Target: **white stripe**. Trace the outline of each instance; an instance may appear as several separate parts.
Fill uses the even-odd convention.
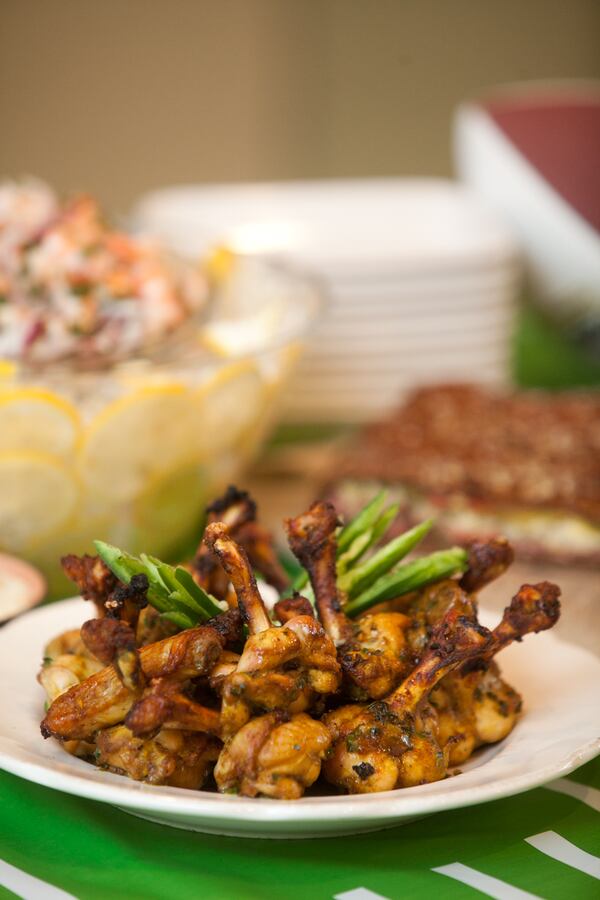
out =
[[[497,900],[542,900],[538,896],[515,887],[501,880],[480,872],[470,867],[457,862],[441,867],[433,868],[432,871],[446,876],[472,887]]]
[[[582,850],[552,830],[525,838],[527,843],[546,855],[556,860],[600,880],[600,858]]]
[[[600,790],[563,778],[545,785],[545,788],[560,793],[567,795],[579,800],[598,812],[600,812]]]
[[[375,893],[363,887],[359,887],[333,896],[333,900],[390,900],[379,893]]]
[[[23,900],[76,900],[72,895],[17,868],[0,859],[0,884],[14,893]]]

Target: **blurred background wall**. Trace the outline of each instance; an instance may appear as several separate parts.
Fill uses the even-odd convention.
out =
[[[0,7],[0,175],[38,174],[65,190],[85,188],[97,193],[107,206],[123,210],[143,191],[170,182],[393,174],[447,174],[450,170],[449,123],[457,102],[489,85],[521,79],[600,76],[600,2],[591,0],[308,0],[2,0]]]

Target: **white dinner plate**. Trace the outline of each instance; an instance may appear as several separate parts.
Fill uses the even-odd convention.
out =
[[[474,278],[452,276],[430,279],[425,271],[420,277],[403,278],[381,281],[373,279],[369,281],[356,279],[346,282],[328,279],[327,284],[328,290],[336,297],[340,297],[348,304],[358,304],[369,298],[379,298],[381,303],[395,303],[397,299],[408,302],[413,299],[456,305],[465,305],[464,298],[471,304],[473,296],[481,297],[486,302],[513,294],[517,274],[509,270],[497,276]]]
[[[309,386],[323,394],[323,380],[336,373],[344,379],[346,385],[355,382],[364,386],[369,382],[393,381],[401,374],[428,372],[438,374],[442,368],[452,368],[473,373],[475,367],[488,367],[508,358],[511,351],[499,343],[467,345],[462,351],[440,345],[429,351],[423,347],[405,351],[391,339],[374,347],[368,345],[360,356],[356,345],[332,341],[330,356],[326,359],[315,350],[307,354],[298,368],[295,383],[301,390]],[[334,390],[334,384],[328,382],[330,391]]]
[[[403,323],[402,320],[395,321],[391,316],[385,321],[370,320],[366,317],[360,322],[337,321],[321,323],[316,329],[312,345],[325,340],[343,345],[347,342],[362,342],[376,346],[387,337],[391,337],[399,343],[397,349],[409,350],[418,344],[422,350],[433,349],[440,345],[448,345],[460,352],[462,346],[471,346],[475,343],[505,342],[507,329],[512,325],[514,318],[512,311],[508,310],[496,316],[492,321],[465,324],[463,328],[454,326],[446,327],[444,322],[438,324],[440,317],[433,316],[428,320]]]
[[[414,296],[405,298],[399,296],[394,299],[380,297],[375,294],[366,295],[357,302],[348,302],[347,296],[327,295],[327,315],[324,320],[330,321],[335,316],[347,319],[360,319],[366,316],[384,318],[392,316],[405,320],[429,318],[433,316],[456,316],[475,318],[494,316],[512,306],[505,293],[497,296],[491,302],[487,303],[488,298],[480,294],[460,295],[460,300],[465,302],[461,304],[452,298],[431,302],[429,297]]]
[[[354,272],[340,272],[337,276],[326,277],[329,287],[349,296],[359,296],[376,292],[384,296],[394,295],[398,291],[417,291],[436,295],[441,291],[456,293],[478,290],[485,293],[490,291],[512,289],[520,274],[520,270],[517,264],[504,264],[475,269],[466,266],[432,270],[424,265],[421,270],[412,270],[408,273],[399,270],[394,272],[387,269],[382,272],[367,272],[363,274]]]
[[[60,791],[108,803],[145,818],[176,827],[219,834],[280,838],[324,836],[375,830],[451,808],[465,807],[518,793],[568,773],[600,752],[600,709],[597,692],[600,681],[600,661],[586,651],[557,639],[551,632],[528,637],[523,644],[511,647],[502,654],[502,671],[524,696],[525,714],[507,740],[480,752],[463,768],[463,773],[442,782],[390,792],[358,796],[311,796],[295,802],[257,799],[143,784],[98,769],[66,754],[55,740],[43,740],[38,727],[44,710],[44,693],[35,680],[45,643],[58,633],[81,624],[93,610],[78,598],[29,612],[0,630],[0,767],[23,778]]]
[[[138,204],[133,216],[135,225],[168,241],[177,251],[198,255],[223,242],[241,252],[262,254],[295,261],[328,277],[347,277],[352,273],[404,273],[442,270],[487,268],[513,264],[517,253],[510,232],[481,205],[474,196],[452,181],[430,178],[379,178],[251,184],[191,185],[163,189],[145,196]]]

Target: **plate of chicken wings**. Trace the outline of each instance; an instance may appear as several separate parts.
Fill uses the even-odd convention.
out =
[[[351,522],[341,523],[332,504],[320,501],[284,523],[289,546],[298,564],[292,575],[282,568],[270,534],[258,522],[255,503],[245,492],[232,488],[208,508],[203,538],[193,560],[175,567],[143,553],[138,558],[98,540],[96,556],[66,556],[62,564],[82,596],[29,612],[0,631],[0,765],[8,771],[54,789],[112,804],[153,821],[191,830],[252,837],[315,837],[379,829],[446,809],[468,806],[527,790],[571,771],[600,752],[600,712],[597,701],[600,661],[582,649],[561,641],[550,631],[560,616],[560,587],[549,582],[517,586],[502,616],[491,617],[478,603],[486,585],[509,569],[513,551],[501,537],[419,557],[414,550],[431,525],[424,522],[386,541],[396,510],[379,494]]]

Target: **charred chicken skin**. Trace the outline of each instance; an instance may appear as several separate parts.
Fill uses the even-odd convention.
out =
[[[231,485],[223,495],[206,509],[208,525],[219,522],[227,526],[230,535],[243,548],[255,570],[259,572],[265,581],[281,592],[287,587],[288,578],[277,557],[272,536],[257,520],[257,505],[248,493]],[[203,588],[217,597],[224,599],[228,596],[229,579],[218,558],[203,539],[190,566],[194,578]]]
[[[104,604],[109,595],[118,583],[117,579],[100,558],[96,556],[90,556],[86,554],[80,557],[72,554],[63,557],[61,561],[63,569],[67,575],[77,586],[83,599],[88,600],[95,604],[99,617],[105,614]]]

